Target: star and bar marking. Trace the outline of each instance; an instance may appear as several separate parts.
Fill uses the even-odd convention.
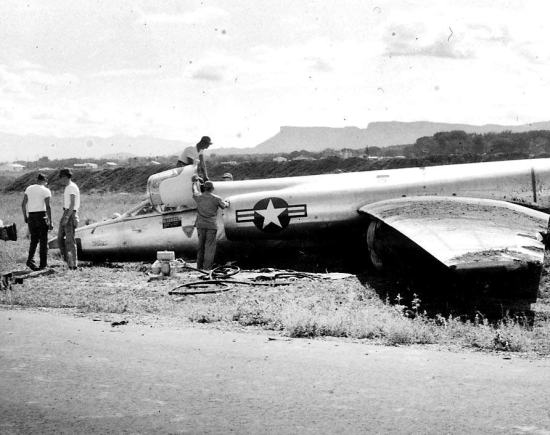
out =
[[[307,217],[307,204],[289,205],[283,198],[269,197],[261,200],[256,203],[252,209],[242,209],[236,211],[236,222],[239,223],[253,222],[256,227],[262,231],[271,233],[280,231],[287,227],[292,218]]]

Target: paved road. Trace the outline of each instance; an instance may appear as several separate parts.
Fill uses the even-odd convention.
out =
[[[268,340],[268,336],[199,329],[168,329],[131,325],[112,327],[107,323],[48,312],[0,310],[0,433],[98,432],[103,433],[392,433],[550,433],[550,360],[531,361],[515,358],[506,361],[501,355],[441,352],[414,348],[396,348],[320,340]]]

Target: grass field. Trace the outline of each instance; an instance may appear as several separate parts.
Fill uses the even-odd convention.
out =
[[[507,318],[491,323],[481,315],[467,320],[449,316],[428,316],[423,313],[422,301],[416,300],[412,306],[406,307],[394,301],[384,301],[365,280],[351,277],[340,280],[298,280],[293,284],[280,287],[259,287],[237,286],[231,291],[214,295],[169,296],[168,291],[182,282],[197,278],[191,274],[182,274],[169,280],[148,282],[148,264],[138,263],[116,264],[97,266],[87,265],[76,271],[67,270],[57,256],[51,252],[49,263],[56,270],[54,274],[26,280],[8,291],[0,292],[0,303],[8,307],[35,307],[64,308],[95,317],[116,320],[124,319],[133,322],[160,322],[173,325],[206,324],[224,328],[258,328],[294,337],[342,337],[394,345],[407,344],[425,344],[496,351],[535,353],[541,355],[550,355],[550,322],[546,316],[537,316],[531,326],[521,318]],[[17,242],[0,242],[0,258],[2,270],[24,269],[28,242],[20,208],[21,195],[0,195],[0,217],[6,223],[17,222],[20,238]],[[131,194],[82,195],[81,221],[100,220],[127,209],[140,200],[139,195]],[[538,306],[543,311],[550,307],[546,273]],[[55,195],[52,201],[55,224],[60,218],[60,195]]]

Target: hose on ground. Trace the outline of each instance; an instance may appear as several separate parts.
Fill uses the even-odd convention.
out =
[[[183,265],[184,269],[197,271],[204,275],[203,279],[182,284],[171,289],[168,293],[170,295],[185,295],[208,294],[225,292],[234,289],[230,284],[238,285],[261,286],[280,286],[293,284],[291,281],[276,281],[277,279],[286,278],[296,278],[317,279],[316,275],[299,272],[289,271],[274,274],[273,276],[260,275],[250,281],[244,280],[227,279],[238,274],[240,270],[239,266],[230,265],[217,267],[210,271],[206,271],[187,265]],[[208,288],[213,285],[222,287],[216,289]],[[205,290],[199,289],[202,287],[209,287]]]
[[[210,280],[221,279],[226,279],[239,273],[241,269],[237,266],[233,265],[227,265],[219,266],[209,271],[207,271],[194,267],[190,266],[180,259],[178,261],[184,264],[178,267],[182,269],[191,270],[198,272],[202,274]]]

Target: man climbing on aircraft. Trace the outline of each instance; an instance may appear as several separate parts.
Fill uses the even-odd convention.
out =
[[[197,256],[197,268],[203,270],[211,270],[214,259],[216,250],[217,216],[219,208],[223,209],[229,206],[229,203],[213,193],[214,189],[214,184],[210,181],[204,182],[204,192],[201,193],[198,181],[198,177],[195,174],[192,179],[192,186],[193,198],[197,205],[197,216],[195,224],[197,230],[199,242]]]
[[[194,146],[190,146],[184,149],[182,153],[179,158],[176,166],[181,167],[189,165],[192,165],[196,162],[198,165],[198,173],[203,179],[205,181],[209,180],[207,173],[204,157],[204,152],[212,143],[210,137],[204,135],[199,142]]]

